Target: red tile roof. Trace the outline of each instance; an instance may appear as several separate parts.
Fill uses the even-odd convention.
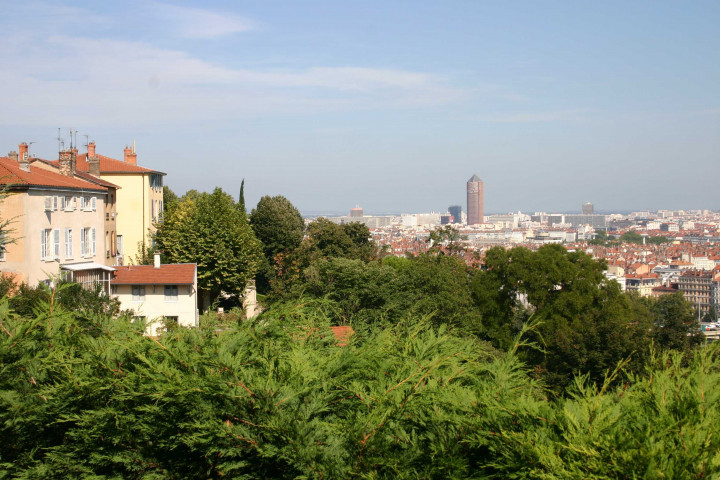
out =
[[[120,160],[115,159],[101,155],[95,155],[99,158],[100,164],[100,169],[101,173],[158,173],[163,174],[165,173],[143,167]],[[76,161],[76,166],[77,170],[88,172],[89,170],[89,163],[87,160],[87,154],[78,154]]]
[[[30,166],[30,171],[26,172],[19,167],[19,163],[8,157],[0,157],[0,185],[27,186],[38,186],[58,188],[68,188],[106,192],[106,188],[97,184],[76,178],[67,176],[40,168]]]
[[[196,264],[192,263],[190,264],[164,264],[157,268],[152,265],[142,265],[124,266],[116,267],[115,277],[111,282],[112,285],[126,285],[130,284],[141,285],[186,285],[193,284],[195,279]]]
[[[143,167],[126,162],[101,155],[95,155],[99,158],[100,164],[100,173],[156,173],[164,175],[165,173]],[[89,163],[87,160],[87,154],[79,154],[76,158],[76,170],[80,172],[89,172]],[[59,167],[59,160],[54,160],[49,163]]]
[[[340,346],[346,346],[350,338],[354,334],[354,330],[349,326],[334,326],[330,328],[338,342],[337,345]]]
[[[111,188],[120,189],[121,187],[100,178],[92,175],[87,172],[79,171],[76,170],[76,175],[82,179],[100,185]],[[33,158],[29,160],[31,165],[35,162],[41,162],[45,164],[50,165],[55,168],[59,170],[58,162],[37,158]]]

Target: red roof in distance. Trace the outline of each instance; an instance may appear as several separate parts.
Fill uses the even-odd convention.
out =
[[[18,162],[8,157],[0,157],[0,185],[25,186],[39,186],[59,188],[68,188],[106,192],[106,188],[97,184],[40,168],[32,168],[27,172],[21,169]]]
[[[122,266],[116,267],[115,277],[111,282],[112,285],[191,285],[195,283],[196,268],[196,264],[192,263],[186,264],[162,264],[158,269],[151,265],[140,265]]]

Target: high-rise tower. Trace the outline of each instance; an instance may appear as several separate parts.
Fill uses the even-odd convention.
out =
[[[484,185],[482,180],[477,175],[473,175],[467,183],[467,224],[470,225],[479,224],[484,222]]]

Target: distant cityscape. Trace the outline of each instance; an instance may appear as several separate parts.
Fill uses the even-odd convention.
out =
[[[374,240],[386,255],[417,255],[428,251],[430,233],[438,227],[451,226],[459,231],[465,251],[465,257],[468,264],[479,263],[487,249],[496,246],[509,248],[521,246],[534,250],[548,243],[561,244],[570,251],[583,251],[598,259],[607,260],[606,278],[618,281],[623,290],[654,297],[679,291],[695,306],[699,317],[716,319],[720,306],[720,212],[708,210],[648,210],[612,213],[597,213],[594,203],[587,201],[579,205],[579,213],[539,212],[527,213],[523,211],[484,215],[484,183],[476,174],[466,184],[467,203],[465,210],[459,205],[450,205],[445,212],[405,213],[398,215],[365,215],[361,206],[352,207],[347,215],[325,217],[336,223],[360,222],[368,227]]]

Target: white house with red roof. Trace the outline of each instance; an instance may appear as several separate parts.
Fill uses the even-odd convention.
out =
[[[0,272],[14,276],[17,281],[24,281],[33,286],[41,281],[50,282],[60,274],[60,266],[68,264],[84,264],[86,273],[101,281],[108,271],[108,267],[104,266],[106,249],[104,238],[105,216],[104,212],[108,191],[107,187],[77,177],[69,173],[71,155],[63,156],[63,167],[59,173],[31,165],[26,144],[20,144],[19,152],[12,152],[6,157],[0,157],[0,186],[6,187],[11,195],[0,201],[0,212],[3,220],[11,220],[9,238],[13,241],[0,247]]]
[[[111,282],[112,295],[120,301],[122,309],[133,311],[135,316],[147,322],[146,334],[156,336],[163,332],[168,322],[187,327],[196,327],[198,323],[197,292],[197,265],[193,263],[185,264],[161,264],[160,255],[156,253],[154,265],[132,265],[115,267],[114,277]]]

